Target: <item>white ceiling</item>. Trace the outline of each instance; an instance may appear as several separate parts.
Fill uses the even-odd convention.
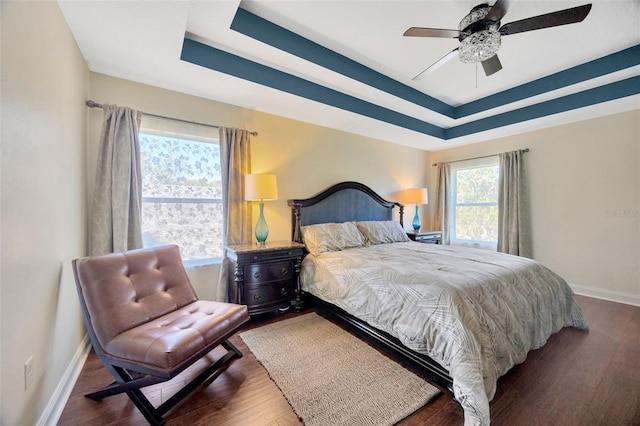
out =
[[[640,0],[594,1],[590,15],[581,23],[511,35],[503,37],[499,55],[504,69],[486,78],[481,68],[453,59],[421,80],[412,81],[413,76],[458,46],[458,40],[402,37],[403,31],[412,26],[456,29],[459,21],[481,0],[447,1],[362,0],[252,1],[99,1],[57,0],[82,53],[92,71],[210,99],[427,150],[435,150],[632,109],[640,108],[640,94],[446,140],[378,120],[180,60],[184,36],[221,50],[402,114],[446,128],[639,75],[638,65],[507,105],[480,112],[462,119],[453,119],[273,47],[229,28],[239,7],[406,85],[456,107],[616,52],[640,44]],[[502,23],[581,5],[587,1],[512,1]],[[110,99],[94,99],[108,104]]]

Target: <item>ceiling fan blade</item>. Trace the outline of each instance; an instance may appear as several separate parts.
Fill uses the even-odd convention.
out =
[[[481,62],[486,76],[489,76],[501,70],[502,66],[497,54],[490,58],[485,60]]]
[[[492,21],[496,22],[501,20],[507,12],[508,4],[508,0],[497,0],[495,4],[491,8],[485,18],[488,21]]]
[[[501,35],[509,35],[534,30],[580,22],[585,19],[591,9],[592,4],[585,5],[576,7],[550,13],[529,18],[505,24],[500,29]]]
[[[458,38],[461,32],[457,30],[443,29],[426,28],[416,27],[411,27],[403,34],[404,36],[421,37],[428,37],[451,38]]]
[[[415,81],[422,79],[423,77],[439,68],[450,60],[458,55],[458,48],[456,48],[440,59],[431,65],[423,71],[414,77],[412,80]]]

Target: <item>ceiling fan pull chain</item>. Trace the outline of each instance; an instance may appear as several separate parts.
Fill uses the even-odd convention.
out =
[[[475,87],[477,90],[478,86],[478,62],[476,62],[475,65]]]

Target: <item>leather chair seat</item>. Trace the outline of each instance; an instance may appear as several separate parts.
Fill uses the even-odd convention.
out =
[[[148,322],[119,334],[105,345],[105,352],[115,358],[138,363],[154,369],[158,369],[169,373],[173,370],[179,368],[185,363],[192,363],[191,358],[208,346],[215,346],[219,336],[225,336],[238,328],[247,320],[246,307],[241,305],[210,301],[199,300]]]

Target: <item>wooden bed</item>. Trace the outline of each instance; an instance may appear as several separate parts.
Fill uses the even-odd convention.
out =
[[[304,242],[308,252],[302,263],[299,289],[307,292],[304,296],[314,302],[320,312],[377,346],[401,362],[418,369],[438,384],[450,390],[465,412],[465,425],[490,425],[490,401],[495,395],[498,379],[516,364],[524,362],[529,351],[543,346],[551,335],[564,327],[589,328],[571,289],[564,279],[534,260],[487,250],[424,244],[410,241],[401,225],[403,205],[386,200],[360,182],[341,182],[310,198],[288,200],[292,211],[292,238],[298,242]]]
[[[396,218],[395,208],[398,208],[398,220],[403,223],[404,205],[386,200],[364,184],[349,181],[336,184],[310,198],[288,200],[292,217],[292,241],[302,242],[301,226],[333,222],[338,223],[351,221],[392,220]],[[304,294],[305,300],[309,301],[317,307],[320,313],[332,319],[384,351],[397,360],[419,370],[433,381],[443,387],[451,390],[452,380],[447,370],[429,357],[407,348],[396,338],[374,327],[339,308],[310,294]]]

